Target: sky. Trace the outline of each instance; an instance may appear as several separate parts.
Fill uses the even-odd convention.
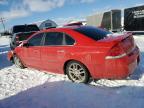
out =
[[[45,19],[50,19],[54,21],[60,25],[66,23],[71,20],[85,20],[86,16],[88,16],[92,14],[113,9],[122,9],[131,7],[139,5],[144,5],[144,0],[0,0],[0,18],[4,18],[5,20],[5,22],[4,22],[7,29],[11,28],[13,25],[24,24],[34,23],[40,21],[47,20]],[[1,23],[0,24],[0,31],[4,30],[3,29],[3,27]]]

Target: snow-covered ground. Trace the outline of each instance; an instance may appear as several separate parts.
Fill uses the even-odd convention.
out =
[[[9,48],[9,42],[8,38],[0,37],[0,108],[89,108],[87,107],[96,108],[144,108],[144,36],[135,36],[135,40],[141,51],[141,61],[138,67],[132,76],[126,80],[107,80],[103,79],[96,82],[92,81],[89,85],[72,83],[67,77],[63,75],[47,74],[34,69],[21,69],[17,68],[8,61],[6,57],[7,53],[10,49]]]

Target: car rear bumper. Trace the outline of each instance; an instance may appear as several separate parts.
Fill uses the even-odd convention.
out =
[[[99,74],[94,74],[97,75],[97,76],[94,76],[94,78],[99,78],[114,79],[122,79],[126,78],[133,73],[139,63],[140,59],[140,52],[138,47],[137,47],[129,54],[128,54],[125,56],[121,58],[117,59],[110,59],[106,60],[104,65],[103,68],[101,67],[101,73],[98,77],[98,75]],[[100,65],[98,68],[98,70],[100,70],[99,67],[100,69]]]

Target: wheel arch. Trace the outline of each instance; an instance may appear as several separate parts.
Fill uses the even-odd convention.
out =
[[[66,67],[69,62],[74,61],[78,62],[84,65],[87,70],[90,77],[91,77],[91,74],[89,70],[86,65],[82,62],[74,59],[70,59],[70,60],[65,61],[63,68],[64,73],[66,76]]]

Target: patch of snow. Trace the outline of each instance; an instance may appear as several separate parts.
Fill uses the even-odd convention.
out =
[[[65,79],[66,78],[62,76],[62,77],[58,75],[48,74],[47,74],[43,72],[39,72],[38,70],[26,68],[27,69],[20,69],[14,66],[10,66],[10,67],[0,70],[0,91],[3,91],[1,92],[0,93],[0,99],[2,99],[10,96],[13,95],[17,94],[17,93],[22,91],[25,90],[30,89],[28,88],[34,87],[38,85],[40,85],[46,82],[47,81],[53,82],[54,81],[61,81]]]

